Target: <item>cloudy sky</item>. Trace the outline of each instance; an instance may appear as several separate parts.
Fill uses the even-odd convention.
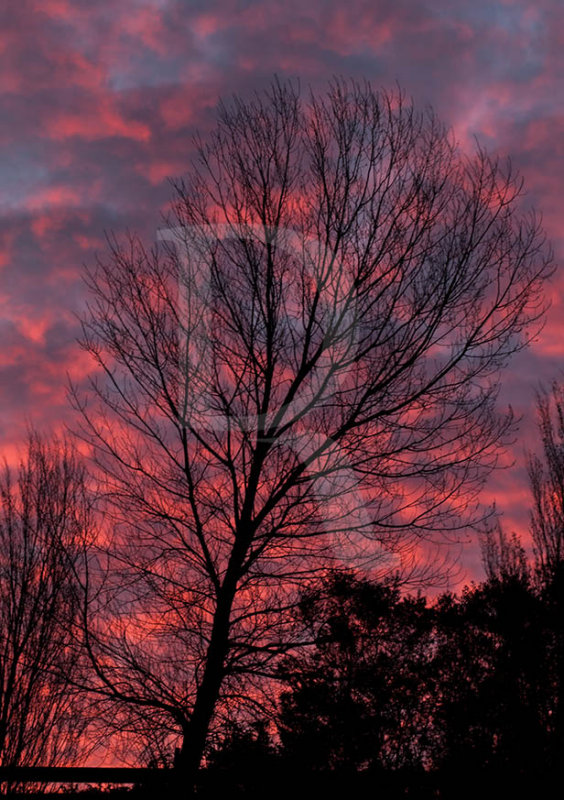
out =
[[[134,230],[153,239],[171,192],[166,178],[184,173],[190,161],[192,132],[211,128],[218,97],[262,88],[274,76],[299,77],[304,86],[322,87],[333,74],[369,78],[376,86],[393,87],[397,81],[419,107],[430,103],[454,131],[462,147],[472,149],[476,136],[489,150],[510,157],[525,178],[527,202],[540,210],[558,262],[564,254],[564,29],[561,0],[346,0],[287,0],[283,2],[244,0],[95,0],[20,0],[3,3],[0,11],[1,97],[0,134],[0,442],[7,457],[12,459],[30,421],[46,429],[59,429],[70,416],[66,399],[66,372],[79,379],[89,368],[76,344],[76,316],[86,298],[81,281],[82,266],[104,249],[104,231]],[[503,402],[509,401],[524,417],[522,434],[512,454],[518,465],[489,481],[483,501],[496,500],[509,528],[526,529],[529,495],[522,465],[524,444],[535,447],[533,401],[535,386],[562,376],[562,306],[559,295],[564,273],[558,273],[549,289],[553,304],[543,332],[532,349],[514,361],[504,380]],[[479,575],[477,548],[468,545],[462,558],[468,576]]]

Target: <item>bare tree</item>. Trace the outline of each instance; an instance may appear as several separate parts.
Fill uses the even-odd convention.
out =
[[[74,578],[75,566],[69,559],[77,559],[82,541],[86,511],[83,470],[69,446],[46,442],[31,433],[26,453],[15,479],[12,470],[6,465],[0,479],[0,765],[5,766],[60,765],[78,756],[84,743],[81,737],[85,721],[79,712],[81,705],[71,688],[71,680],[74,670],[74,655],[72,651],[72,631],[79,608]]]
[[[542,443],[543,451],[542,457],[534,454],[529,455],[528,464],[529,480],[533,498],[533,506],[531,512],[531,531],[535,553],[536,566],[542,581],[547,584],[562,571],[564,563],[564,391],[558,383],[554,383],[550,392],[542,389],[537,395],[537,405],[538,427]]]
[[[487,524],[481,532],[480,541],[482,560],[487,579],[491,582],[499,581],[504,582],[513,580],[525,584],[529,581],[530,573],[526,553],[518,534],[514,532],[507,534],[497,517],[492,524]]]
[[[460,154],[449,132],[430,111],[419,112],[399,93],[376,92],[369,84],[335,80],[326,94],[303,98],[295,84],[275,82],[266,93],[220,105],[217,129],[199,147],[188,177],[176,183],[173,210],[161,243],[149,251],[136,236],[123,243],[110,239],[109,253],[87,274],[93,300],[84,321],[83,345],[99,367],[88,394],[72,393],[100,469],[111,529],[90,566],[89,584],[96,587],[96,564],[106,563],[104,583],[92,605],[83,637],[97,675],[96,690],[129,705],[139,717],[167,720],[182,735],[178,763],[187,781],[193,779],[214,724],[237,708],[262,703],[261,687],[279,655],[294,643],[290,628],[299,586],[327,568],[345,565],[371,571],[397,569],[397,551],[425,537],[451,536],[477,518],[477,493],[513,427],[513,417],[496,409],[499,372],[513,352],[526,345],[543,311],[542,287],[552,264],[537,217],[519,212],[520,178],[481,149],[470,159]]]

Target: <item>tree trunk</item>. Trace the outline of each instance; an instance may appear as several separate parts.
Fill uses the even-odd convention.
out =
[[[224,675],[224,666],[228,648],[231,609],[235,592],[231,589],[220,597],[216,610],[203,678],[196,692],[196,698],[190,719],[183,732],[183,739],[176,765],[176,796],[185,798],[193,796],[200,766],[204,752],[210,725],[219,695]]]

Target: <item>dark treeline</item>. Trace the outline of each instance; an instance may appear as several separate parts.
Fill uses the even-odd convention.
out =
[[[518,545],[493,532],[487,541],[488,579],[465,588],[459,596],[447,593],[430,603],[425,597],[402,597],[395,582],[375,583],[346,574],[333,575],[320,588],[304,596],[301,611],[303,624],[316,644],[283,662],[279,672],[284,685],[276,715],[267,722],[233,728],[220,749],[209,757],[208,781],[241,788],[242,795],[279,787],[308,775],[313,787],[341,785],[380,796],[456,796],[477,790],[486,796],[498,791],[536,791],[560,769],[564,730],[563,708],[564,698],[564,569],[559,569],[547,580],[522,560]],[[507,554],[512,547],[513,569],[507,569]]]
[[[345,792],[356,791],[375,797],[461,797],[480,791],[486,798],[504,790],[518,797],[541,791],[561,770],[564,734],[564,563],[548,575],[525,562],[521,546],[498,530],[490,532],[484,542],[484,557],[488,578],[465,588],[460,594],[445,593],[431,601],[423,596],[402,596],[396,581],[375,582],[346,573],[334,573],[303,596],[298,620],[310,645],[281,661],[276,712],[247,723],[235,723],[225,730],[223,740],[208,751],[206,768],[202,770],[198,796],[263,797],[301,796],[333,790]]]

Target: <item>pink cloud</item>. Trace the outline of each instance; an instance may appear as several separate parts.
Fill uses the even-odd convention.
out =
[[[85,112],[62,112],[49,119],[47,127],[48,134],[55,139],[64,140],[68,138],[77,137],[90,141],[115,136],[141,142],[147,142],[151,136],[151,131],[148,125],[127,119],[106,102],[102,102],[100,106],[91,108]]]

